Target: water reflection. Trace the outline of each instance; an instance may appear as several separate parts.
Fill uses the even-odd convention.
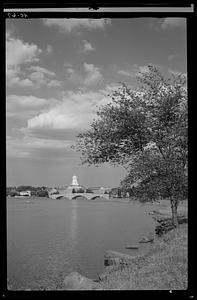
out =
[[[76,243],[77,239],[78,227],[78,201],[74,200],[71,200],[71,203],[72,207],[71,205],[72,210],[71,208],[70,224],[70,237],[72,241]]]

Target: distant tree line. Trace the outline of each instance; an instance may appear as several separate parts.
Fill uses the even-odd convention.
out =
[[[9,196],[13,197],[15,196],[19,196],[21,191],[29,191],[31,192],[31,196],[42,197],[48,197],[48,192],[47,187],[43,186],[41,187],[35,187],[27,185],[23,185],[15,188],[11,187],[7,187],[6,191],[6,195]]]

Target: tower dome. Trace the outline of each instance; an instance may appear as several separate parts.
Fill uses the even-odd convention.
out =
[[[78,182],[77,181],[77,176],[74,175],[72,178],[72,184],[70,185],[75,186],[79,186]]]
[[[67,192],[70,193],[75,193],[79,191],[79,193],[83,190],[85,193],[86,188],[80,185],[79,184],[77,180],[77,176],[75,175],[73,175],[72,178],[72,184],[67,187]]]

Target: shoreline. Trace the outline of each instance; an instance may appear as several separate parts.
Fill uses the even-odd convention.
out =
[[[107,267],[102,275],[101,275],[99,283],[104,290],[109,289],[126,290],[124,289],[133,290],[137,290],[156,289],[160,290],[165,289],[187,289],[187,224],[181,224],[177,229],[170,231],[154,241],[154,245],[144,254],[135,256],[128,264]],[[164,279],[163,272],[166,274]]]
[[[184,224],[179,224],[178,228],[169,231],[159,236],[155,234],[153,243],[150,243],[150,247],[144,253],[133,256],[128,255],[125,253],[117,253],[114,251],[107,251],[112,254],[117,255],[120,257],[115,256],[112,260],[112,264],[105,267],[103,273],[98,276],[98,280],[93,280],[85,277],[74,271],[65,278],[62,284],[61,290],[148,290],[168,290],[172,289],[183,290],[187,290],[187,230],[188,226],[185,222]],[[148,213],[151,217],[158,215],[164,219],[171,217],[171,212],[170,205],[168,200],[162,200],[155,203],[148,203],[148,207],[152,210],[152,214]],[[178,212],[178,216],[185,216],[187,220],[188,206],[188,201],[186,200],[179,203]],[[143,205],[147,205],[147,203],[140,203]],[[157,223],[155,218],[155,229]],[[163,277],[165,273],[167,277]]]

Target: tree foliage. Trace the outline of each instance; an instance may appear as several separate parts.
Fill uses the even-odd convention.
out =
[[[182,74],[178,74],[166,79],[157,67],[152,65],[148,65],[145,72],[138,73],[137,78],[139,85],[139,90],[133,90],[122,84],[119,89],[113,92],[111,96],[111,102],[106,105],[100,107],[97,112],[97,118],[93,121],[89,130],[78,135],[77,150],[81,151],[82,163],[98,165],[106,162],[115,165],[121,165],[125,167],[127,171],[127,177],[122,181],[121,185],[127,188],[136,182],[140,183],[136,189],[139,195],[142,194],[146,197],[153,199],[159,196],[167,195],[171,199],[172,210],[174,205],[176,211],[179,200],[187,195],[187,98],[186,77]]]

